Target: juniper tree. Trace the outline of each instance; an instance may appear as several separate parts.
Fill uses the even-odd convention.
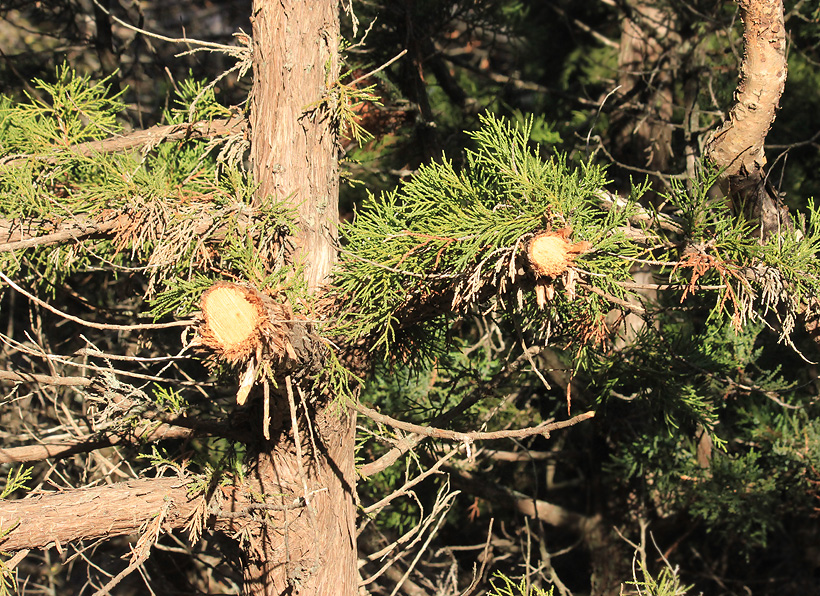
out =
[[[426,548],[451,525],[479,541],[485,564],[496,547],[492,524],[478,524],[490,506],[505,523],[528,517],[526,539],[542,542],[512,556],[526,568],[500,561],[428,582],[429,591],[475,590],[495,570],[494,593],[586,590],[596,594],[639,593],[678,594],[687,590],[675,562],[694,558],[675,549],[688,533],[708,533],[712,540],[696,542],[709,566],[727,548],[726,566],[754,562],[780,525],[801,524],[809,540],[817,479],[818,429],[811,416],[815,392],[797,363],[814,349],[800,333],[800,318],[811,320],[817,288],[820,213],[813,203],[790,216],[766,188],[762,148],[780,93],[770,96],[754,127],[733,127],[749,95],[744,94],[704,160],[685,182],[660,190],[662,209],[648,207],[643,183],[614,195],[605,166],[538,146],[538,119],[484,114],[464,136],[464,151],[423,164],[404,184],[369,196],[337,233],[338,136],[356,128],[357,103],[373,92],[339,64],[338,6],[328,3],[256,3],[251,34],[240,32],[232,46],[200,45],[236,58],[235,72],[251,72],[255,84],[245,107],[221,106],[210,82],[181,81],[159,127],[128,133],[120,80],[86,76],[65,65],[20,96],[2,98],[0,194],[4,296],[4,423],[20,432],[4,440],[0,461],[10,466],[0,508],[1,589],[12,590],[17,567],[37,576],[24,557],[65,557],[67,590],[134,590],[138,568],[152,591],[208,590],[207,565],[219,590],[252,593],[350,594],[357,588],[357,538],[361,538],[361,583],[373,590],[422,590],[418,560],[457,562]],[[755,88],[769,69],[782,81],[785,50],[780,2],[741,2],[748,55],[741,90]],[[546,493],[517,472],[489,474],[479,466],[494,461],[486,447],[512,444],[525,459],[547,454]],[[77,578],[83,542],[101,538],[126,561],[90,563]],[[576,544],[573,564],[588,558],[583,578],[569,578],[554,549]],[[171,577],[172,549],[201,560]],[[650,285],[633,280],[637,266],[652,268]],[[762,57],[754,53],[757,36],[766,34]],[[415,46],[412,64],[420,65],[424,50]],[[714,195],[724,185],[734,203]],[[742,136],[734,151],[725,139]]]

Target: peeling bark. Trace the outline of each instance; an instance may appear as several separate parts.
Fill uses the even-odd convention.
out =
[[[758,224],[760,238],[764,239],[788,224],[786,210],[777,194],[766,182],[764,144],[769,130],[774,121],[787,76],[786,41],[782,0],[737,0],[744,26],[744,54],[740,68],[740,78],[735,94],[735,102],[724,122],[707,145],[706,154],[714,164],[723,170],[724,189],[730,198],[735,210]]]

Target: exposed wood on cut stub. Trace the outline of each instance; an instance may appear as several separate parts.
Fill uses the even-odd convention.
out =
[[[261,365],[266,364],[274,371],[280,368],[288,361],[295,361],[297,357],[289,338],[291,333],[293,314],[289,306],[251,287],[234,283],[218,283],[204,293],[201,300],[202,322],[199,330],[200,344],[214,351],[218,357],[234,365],[244,367],[237,398],[239,405],[244,404],[253,385]]]
[[[571,229],[564,228],[556,231],[546,231],[535,235],[528,245],[527,254],[530,268],[536,278],[535,292],[538,306],[543,309],[554,295],[553,280],[566,273],[572,264],[574,257],[589,250],[592,245],[585,241],[570,243],[567,239],[571,233]]]

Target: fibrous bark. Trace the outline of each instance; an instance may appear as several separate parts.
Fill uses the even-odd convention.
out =
[[[336,128],[333,124],[333,99],[328,93],[330,86],[338,76],[338,45],[339,35],[338,4],[333,0],[285,0],[281,2],[256,0],[253,11],[254,88],[251,96],[252,163],[259,198],[272,197],[289,202],[298,209],[300,231],[296,238],[296,259],[306,266],[305,276],[310,287],[317,287],[329,273],[335,258],[334,244],[338,217],[338,176]]]
[[[335,241],[338,205],[337,129],[331,87],[338,76],[339,4],[334,0],[256,0],[253,11],[254,86],[251,103],[251,158],[260,201],[269,197],[294,205],[300,220],[291,257],[295,265],[304,265],[303,275],[309,290],[318,291],[335,261]],[[307,396],[312,384],[287,377],[277,382],[283,393],[271,397],[285,420],[299,418],[267,442],[259,435],[249,446],[250,471],[247,478],[258,492],[270,495],[295,495],[304,499],[305,507],[297,512],[264,518],[251,531],[252,539],[245,549],[245,592],[249,594],[297,594],[353,596],[357,591],[353,456],[355,419],[337,404],[325,403],[327,396]],[[297,412],[288,407],[286,396],[294,403],[294,397],[301,401]]]
[[[13,551],[32,548],[42,548],[55,544],[66,544],[72,541],[102,538],[138,533],[143,526],[164,510],[164,524],[166,528],[179,528],[184,526],[196,509],[198,497],[189,495],[186,481],[176,478],[157,478],[142,480],[134,480],[107,486],[46,494],[20,500],[0,501],[0,551]]]

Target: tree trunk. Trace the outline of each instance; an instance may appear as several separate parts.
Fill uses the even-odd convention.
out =
[[[306,278],[312,290],[318,288],[331,269],[335,256],[334,242],[338,217],[338,167],[333,105],[329,87],[338,77],[339,65],[338,54],[339,26],[337,1],[332,0],[255,0],[252,19],[254,46],[254,86],[251,100],[252,160],[259,201],[269,197],[288,202],[298,210],[300,229],[296,238],[295,255],[298,263],[306,265]]]
[[[625,163],[658,172],[667,171],[672,157],[672,144],[675,73],[678,68],[679,55],[675,48],[680,44],[679,24],[675,11],[658,0],[631,0],[624,5],[618,61],[618,94],[625,103],[624,110],[613,120],[613,154]]]
[[[335,0],[256,0],[253,8],[254,82],[251,103],[251,152],[259,202],[270,198],[292,204],[298,213],[299,228],[289,255],[295,265],[303,265],[305,278],[311,291],[318,291],[329,273],[335,258],[335,237],[338,214],[338,176],[335,114],[330,90],[338,75],[339,6]],[[295,403],[300,414],[310,409],[309,421],[301,415],[297,434],[291,424],[266,442],[260,435],[256,444],[249,446],[250,473],[248,477],[252,489],[286,505],[298,500],[300,507],[271,512],[247,533],[242,545],[246,559],[245,594],[297,594],[353,596],[357,590],[353,456],[355,419],[334,401],[312,395],[307,408]],[[292,419],[287,397],[300,399],[298,380],[278,382],[284,394],[275,396],[272,406],[284,420]]]

